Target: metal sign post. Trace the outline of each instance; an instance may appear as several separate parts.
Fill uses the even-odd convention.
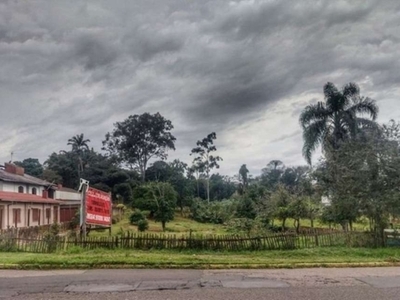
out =
[[[87,212],[86,211],[86,193],[89,187],[89,181],[82,179],[80,179],[80,184],[79,191],[83,192],[82,193],[81,206],[81,213],[80,220],[81,222],[82,236],[85,238],[87,234],[86,219]]]

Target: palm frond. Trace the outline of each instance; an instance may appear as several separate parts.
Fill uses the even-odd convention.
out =
[[[346,84],[343,88],[342,92],[343,96],[349,99],[354,98],[358,98],[360,94],[360,90],[359,86],[355,83],[349,82],[351,83]]]
[[[325,84],[323,90],[325,97],[326,100],[333,98],[339,93],[339,91],[335,85],[333,83],[329,82]]]
[[[327,117],[329,113],[326,109],[325,104],[321,102],[317,102],[319,103],[312,105],[308,105],[302,112],[299,119],[300,123],[304,129],[308,125],[313,121],[326,120]]]
[[[323,142],[327,129],[326,121],[324,120],[319,120],[309,125],[304,129],[303,136],[304,143],[303,150],[303,155],[305,158],[308,164],[311,164],[311,160],[313,152],[316,150],[319,145]]]
[[[365,114],[369,115],[372,119],[372,120],[376,120],[377,117],[379,112],[379,109],[375,101],[375,100],[368,98],[362,98],[356,103],[351,107],[348,110],[354,114]]]

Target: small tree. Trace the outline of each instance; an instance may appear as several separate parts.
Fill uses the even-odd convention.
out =
[[[191,152],[191,156],[193,154],[197,156],[194,159],[193,163],[203,170],[206,177],[207,187],[207,197],[208,203],[210,200],[210,173],[213,168],[219,168],[218,161],[222,161],[222,158],[218,156],[213,156],[211,153],[217,150],[216,146],[214,145],[214,141],[217,137],[215,132],[213,132],[208,135],[204,139],[200,141],[200,140],[196,142],[197,147],[193,148]]]
[[[130,216],[130,224],[134,225],[138,225],[139,222],[146,219],[146,218],[142,211],[138,210],[135,210]]]
[[[149,195],[153,200],[156,204],[156,210],[154,214],[154,218],[156,222],[161,222],[162,224],[163,231],[165,231],[166,223],[173,220],[177,201],[177,194],[173,188],[171,184],[167,183],[158,182],[154,182],[149,185]]]
[[[273,204],[274,208],[274,213],[275,217],[282,221],[282,225],[283,231],[285,228],[286,220],[291,217],[291,212],[289,206],[292,201],[292,195],[282,186],[278,186],[277,190],[271,195],[271,200]]]
[[[148,230],[149,226],[147,219],[143,219],[139,221],[138,221],[137,225],[138,227],[138,231],[143,232],[147,230]]]
[[[254,220],[255,219],[257,215],[256,208],[254,203],[250,198],[245,196],[239,203],[237,207],[236,216],[239,218],[245,218]]]
[[[288,208],[289,216],[294,219],[294,226],[296,229],[296,233],[299,233],[300,227],[300,222],[301,218],[303,218],[307,217],[307,209],[305,197],[299,196],[295,197],[294,196],[294,200],[288,205]]]

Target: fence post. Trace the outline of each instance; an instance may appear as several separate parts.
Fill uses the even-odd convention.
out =
[[[315,241],[317,248],[319,246],[318,233],[315,233]]]
[[[118,236],[116,236],[115,239],[115,247],[118,248],[119,242]]]

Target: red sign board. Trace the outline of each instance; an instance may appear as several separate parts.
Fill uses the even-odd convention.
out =
[[[104,225],[111,226],[111,195],[108,193],[89,187],[89,188],[86,194],[86,223],[90,224],[99,225]]]

